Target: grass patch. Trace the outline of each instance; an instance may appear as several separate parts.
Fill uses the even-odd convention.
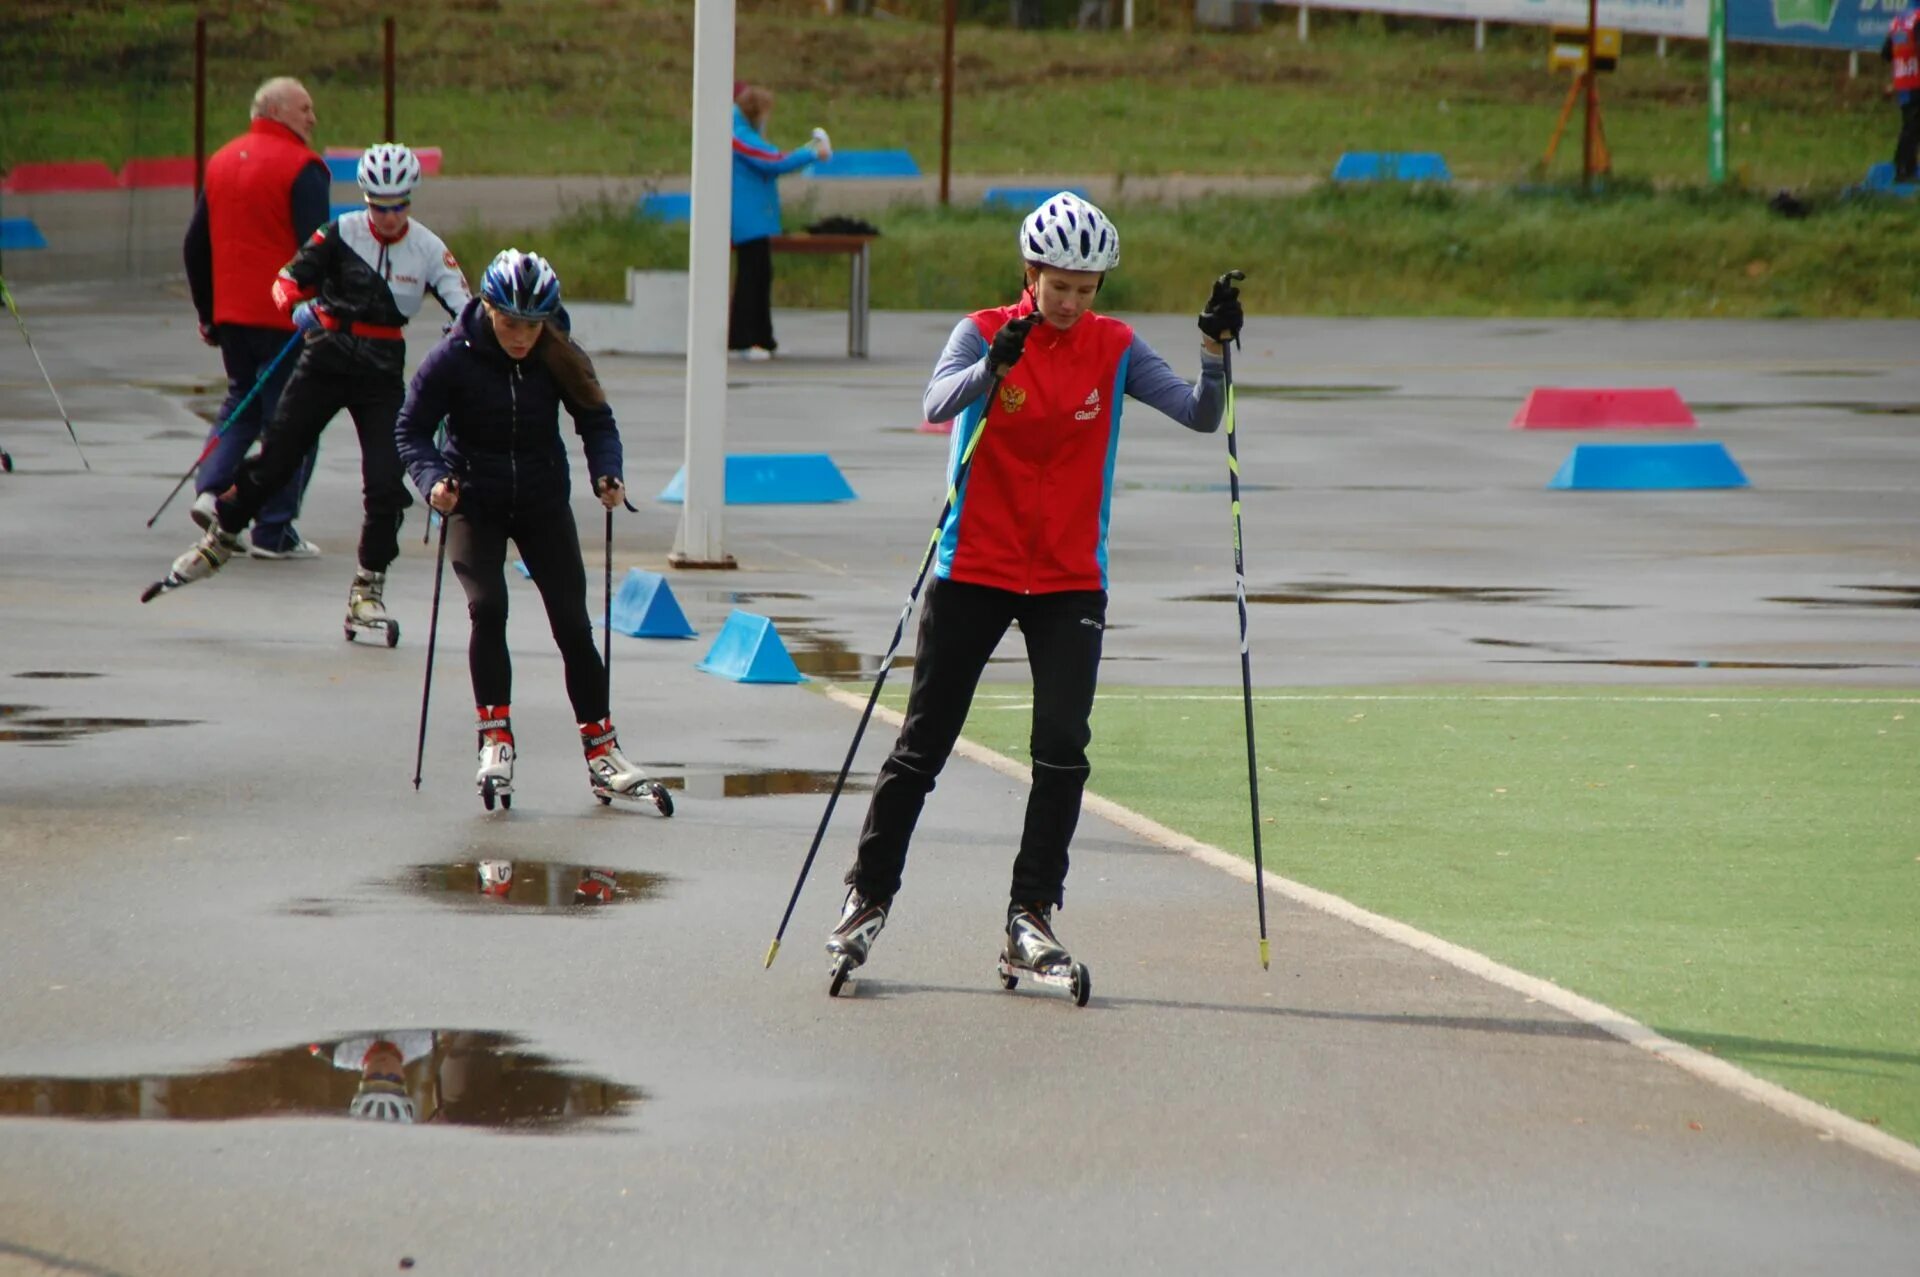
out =
[[[1920,1136],[1920,966],[1914,962],[1913,919],[1920,914],[1920,792],[1912,783],[1920,705],[1897,703],[1915,692],[1759,688],[1704,691],[1564,687],[1472,689],[1264,691],[1256,709],[1267,866],[1602,1001],[1666,1033],[1912,1141]],[[1091,789],[1187,834],[1251,858],[1239,689],[1114,688],[1103,692],[1094,712]],[[975,703],[966,736],[1024,761],[1031,697],[1020,689],[989,685]]]
[[[1894,202],[1828,199],[1806,220],[1780,219],[1757,198],[1735,192],[1657,191],[1644,184],[1617,182],[1596,197],[1559,185],[1474,193],[1435,189],[1322,187],[1298,197],[1215,199],[1179,207],[1118,202],[1108,207],[1123,232],[1124,257],[1102,294],[1102,309],[1119,315],[1196,310],[1211,279],[1231,265],[1246,269],[1245,302],[1251,314],[1322,314],[1619,317],[1907,317],[1920,307],[1920,279],[1907,260],[1912,211]],[[902,206],[871,216],[885,233],[873,248],[872,302],[878,309],[962,312],[1014,296],[1013,219],[1007,212]],[[627,208],[594,205],[575,210],[544,231],[463,226],[448,238],[463,262],[482,263],[510,242],[551,256],[572,298],[624,298],[624,268],[685,269],[686,228],[636,221]],[[846,267],[842,259],[783,256],[776,261],[775,303],[782,306],[840,308],[846,301]],[[788,226],[812,220],[804,200],[788,200]]]
[[[1459,176],[1510,180],[1528,171],[1543,151],[1567,81],[1544,70],[1547,34],[1540,28],[1492,28],[1485,52],[1473,51],[1470,25],[1316,12],[1312,42],[1298,44],[1288,14],[1269,12],[1267,30],[1238,36],[1190,32],[1186,2],[1141,0],[1141,33],[1010,30],[984,21],[1005,15],[1005,3],[962,6],[953,164],[958,172],[1326,173],[1342,150],[1442,150]],[[398,126],[403,139],[444,147],[450,174],[684,173],[688,166],[693,6],[684,0],[418,0],[398,11]],[[190,153],[193,12],[190,0],[10,0],[0,62],[0,162]],[[803,0],[742,0],[737,33],[738,73],[780,92],[774,138],[794,145],[818,122],[844,147],[908,147],[930,171],[939,163],[939,4],[896,1],[891,19],[826,18]],[[1834,52],[1736,46],[1730,54],[1729,141],[1732,163],[1755,185],[1842,185],[1891,152],[1897,116],[1879,96],[1885,73],[1871,61],[1853,81]],[[377,137],[382,121],[380,16],[397,10],[386,0],[236,0],[211,9],[208,120],[216,144],[240,126],[252,88],[269,74],[301,74],[316,92],[324,142],[355,146]],[[1648,39],[1630,39],[1620,71],[1604,78],[1605,117],[1620,173],[1645,180],[1696,181],[1704,175],[1707,86],[1703,45],[1681,41],[1661,60]],[[1577,133],[1559,171],[1578,168]]]

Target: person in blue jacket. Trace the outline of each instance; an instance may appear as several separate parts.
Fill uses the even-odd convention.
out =
[[[832,156],[826,131],[816,128],[808,145],[782,154],[764,135],[775,98],[770,89],[743,84],[737,88],[733,113],[731,235],[738,265],[729,318],[729,350],[751,360],[769,360],[776,348],[771,319],[772,257],[769,238],[781,231],[781,209],[777,183],[779,176]]]
[[[479,719],[479,793],[490,810],[498,799],[510,806],[515,749],[510,717],[512,671],[507,642],[506,544],[511,537],[541,596],[563,663],[565,685],[582,737],[590,786],[597,797],[649,800],[666,815],[671,809],[662,789],[621,753],[610,718],[607,670],[595,645],[578,531],[571,508],[569,468],[558,421],[562,406],[571,415],[585,454],[594,493],[609,511],[624,502],[622,446],[614,416],[585,353],[567,337],[558,276],[541,256],[509,248],[494,257],[479,292],[414,374],[395,425],[398,452],[417,488],[446,520],[446,553],[467,596],[472,628],[468,659]],[[436,447],[435,428],[445,419],[445,444]]]

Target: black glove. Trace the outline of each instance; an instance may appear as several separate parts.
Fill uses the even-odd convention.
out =
[[[1237,341],[1245,321],[1236,281],[1244,278],[1244,274],[1236,269],[1222,275],[1215,283],[1205,309],[1198,315],[1198,327],[1209,338],[1217,342]]]
[[[1037,311],[1025,317],[1013,320],[1004,325],[993,338],[988,354],[988,362],[991,369],[1003,374],[1017,363],[1022,355],[1025,341],[1030,331],[1041,317]]]
[[[205,345],[212,346],[219,346],[219,330],[216,324],[202,320],[198,325],[199,336]]]

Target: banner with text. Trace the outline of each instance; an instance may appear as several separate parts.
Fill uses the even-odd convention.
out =
[[[1908,0],[1728,0],[1728,38],[1738,42],[1814,46],[1876,52],[1886,37],[1892,19],[1904,10]]]
[[[1306,0],[1310,7],[1402,14],[1413,16],[1547,26],[1586,26],[1588,15],[1588,0]],[[1598,0],[1598,25],[1643,35],[1704,38],[1707,30],[1709,0]],[[1771,0],[1775,3],[1872,3],[1876,0]]]

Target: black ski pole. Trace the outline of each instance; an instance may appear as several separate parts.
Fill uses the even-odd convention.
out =
[[[762,968],[770,968],[775,958],[854,761],[860,743],[903,636],[911,612],[917,600],[960,486],[964,483],[971,459],[985,432],[986,417],[998,392],[1004,369],[994,371],[986,397],[987,408],[959,460],[931,536],[851,742],[775,936],[766,955]]]
[[[446,420],[443,418],[436,428],[434,443],[435,450],[444,454],[446,442]],[[429,543],[436,514],[429,503],[427,516],[423,530],[423,546]],[[443,523],[445,516],[440,516]]]
[[[85,468],[90,470],[90,465],[79,442],[71,420],[49,375],[10,292],[6,287],[4,278],[0,276],[0,299],[12,314],[19,326],[28,348],[40,370]]]
[[[431,683],[446,550],[448,518],[445,513],[441,517],[434,583],[430,613],[430,624],[416,754],[416,768],[412,783],[416,791],[420,788]]]
[[[611,694],[611,628],[613,508],[607,507],[605,513],[605,601],[603,619],[603,662],[608,680],[609,698]],[[637,509],[623,495],[622,504],[629,512],[638,513]]]
[[[217,425],[196,460],[176,483],[153,514],[145,523],[151,529],[157,520],[199,468],[216,448],[231,423],[236,420],[258,394],[282,360],[300,342],[302,334],[298,330],[261,372],[248,392]]]
[[[1221,341],[1226,401],[1225,418],[1233,531],[1233,547],[1245,729],[1251,811],[1252,843],[1259,925],[1259,951],[1262,968],[1269,969],[1270,955],[1265,900],[1254,715],[1252,695],[1240,496],[1235,403],[1232,369],[1232,348],[1239,334],[1223,334]],[[1222,284],[1245,278],[1243,271],[1231,270],[1220,278]]]

